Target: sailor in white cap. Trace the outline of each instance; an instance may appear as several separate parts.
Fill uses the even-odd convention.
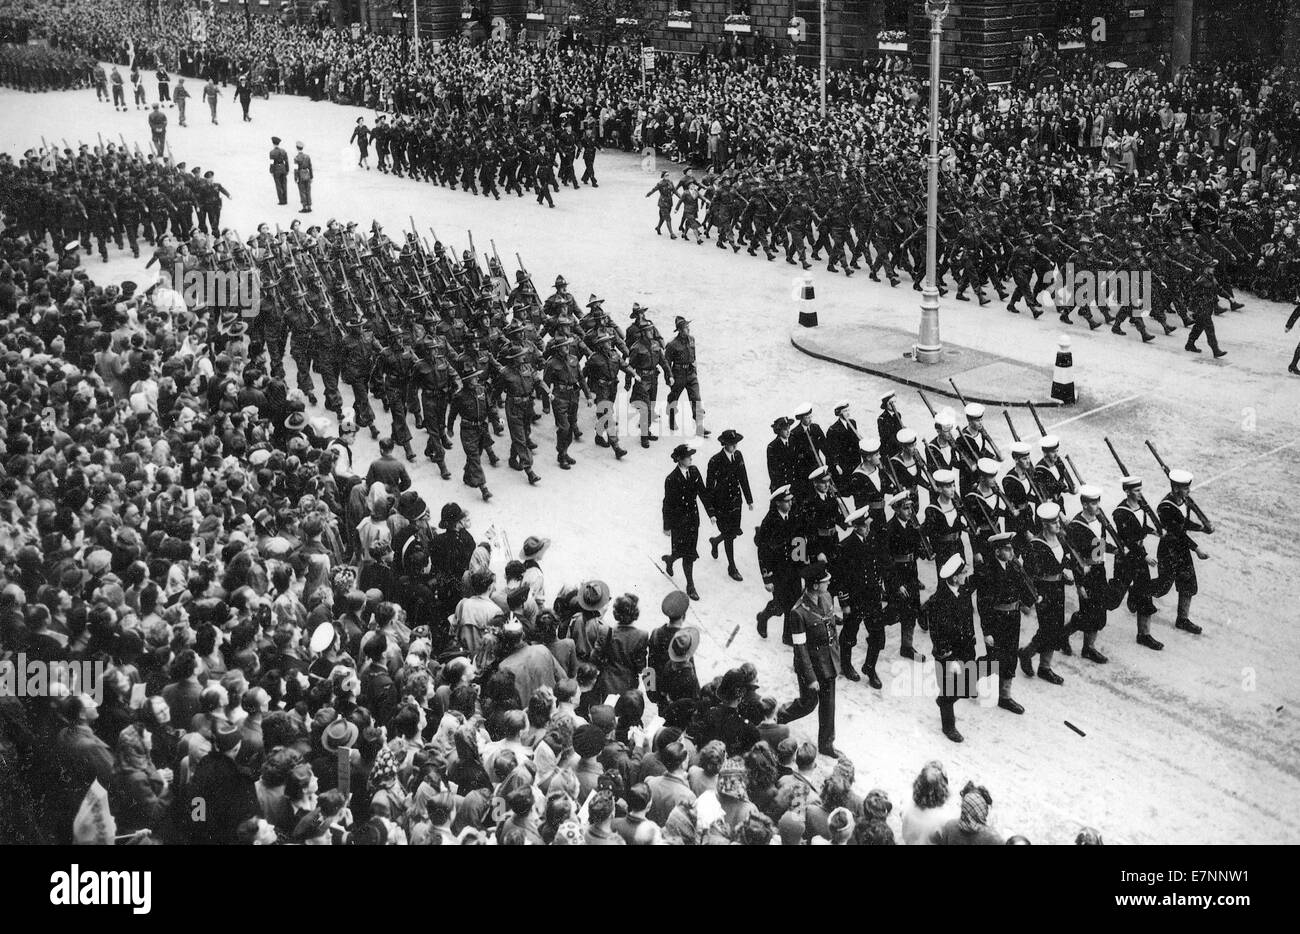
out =
[[[1000,532],[990,536],[991,559],[983,561],[978,570],[977,603],[989,659],[996,663],[999,686],[999,707],[1015,714],[1023,714],[1023,708],[1011,695],[1011,687],[1016,674],[1017,656],[1019,651],[1021,610],[1035,605],[1039,597],[1032,589],[1023,568],[1016,560],[1014,552],[1014,533]]]
[[[790,444],[796,460],[795,478],[792,487],[797,501],[802,501],[811,492],[811,485],[808,477],[812,472],[825,463],[826,447],[826,439],[822,428],[812,421],[812,404],[803,402],[795,412],[797,423],[791,431]]]
[[[880,689],[881,683],[874,673],[875,661],[884,642],[884,619],[883,606],[884,590],[882,541],[874,532],[872,510],[864,505],[850,513],[845,520],[851,531],[841,544],[833,570],[833,590],[839,601],[843,616],[839,645],[841,673],[851,681],[861,680],[852,662],[852,650],[856,644],[860,627],[866,626],[868,634],[866,672],[873,688]]]
[[[935,437],[926,445],[926,453],[931,471],[943,468],[955,469],[960,456],[954,446],[954,440],[956,431],[955,418],[949,408],[943,408],[934,416]]]
[[[976,484],[963,498],[966,512],[974,526],[970,531],[973,554],[988,559],[987,544],[990,537],[1002,531],[1002,521],[1007,514],[996,479],[1000,464],[990,458],[981,458],[978,462],[978,472]]]
[[[802,542],[802,529],[793,512],[793,494],[790,485],[782,485],[771,492],[769,509],[755,535],[759,566],[765,590],[772,596],[766,606],[757,613],[757,631],[761,638],[767,638],[767,621],[776,616],[785,617],[798,599],[801,591],[800,566],[804,560],[797,551],[797,542]],[[789,644],[789,631],[784,634],[784,641]]]
[[[1084,632],[1084,647],[1080,656],[1099,665],[1109,660],[1095,648],[1096,636],[1105,626],[1112,596],[1107,577],[1105,563],[1105,542],[1100,518],[1102,489],[1094,485],[1086,484],[1079,487],[1080,511],[1069,523],[1064,531],[1075,553],[1084,565],[1081,577],[1075,576],[1079,586],[1079,607],[1071,617],[1067,630],[1066,645],[1071,632],[1080,631]]]
[[[1054,653],[1065,639],[1065,586],[1073,581],[1073,575],[1068,564],[1067,551],[1060,538],[1060,509],[1055,503],[1049,502],[1036,507],[1036,531],[1029,539],[1024,559],[1024,565],[1040,598],[1036,609],[1037,632],[1019,654],[1019,662],[1025,675],[1031,678],[1035,673],[1032,657],[1039,656],[1037,674],[1042,679],[1058,686],[1064,680],[1051,669]]]
[[[824,561],[833,561],[838,543],[838,531],[843,525],[843,508],[832,486],[832,480],[829,467],[821,466],[814,469],[807,477],[813,491],[800,503],[800,513],[810,535],[810,555]]]
[[[1006,528],[1017,533],[1017,544],[1023,551],[1027,546],[1029,536],[1035,528],[1035,510],[1038,503],[1033,480],[1033,470],[1030,444],[1017,440],[1010,447],[1013,462],[1011,470],[1003,477],[1001,486],[1008,511],[1006,518]]]
[[[834,480],[839,484],[856,468],[861,459],[859,448],[861,436],[858,430],[856,421],[851,417],[849,400],[842,400],[835,405],[834,412],[837,420],[828,428],[826,435],[826,461],[831,468]]]
[[[894,490],[893,486],[881,470],[880,443],[874,439],[865,439],[860,444],[860,462],[844,481],[842,488],[845,495],[852,498],[855,508],[869,507],[878,526],[883,525],[885,517],[885,496]]]
[[[915,503],[907,491],[892,493],[887,502],[893,513],[885,528],[884,539],[887,544],[889,562],[885,575],[887,606],[887,622],[899,624],[900,640],[900,657],[914,660],[913,636],[920,612],[920,595],[921,587],[917,567],[918,559],[931,556],[930,546],[915,518]],[[873,673],[863,668],[870,682]]]
[[[931,474],[935,486],[930,502],[926,507],[922,524],[923,530],[933,549],[936,568],[942,567],[953,554],[965,554],[961,533],[969,531],[959,508],[955,488],[957,475],[949,469],[940,469]]]
[[[970,590],[966,585],[967,573],[965,559],[954,553],[938,568],[939,583],[935,593],[927,602],[926,608],[940,694],[936,699],[940,712],[943,733],[952,742],[962,742],[963,738],[956,726],[954,707],[957,700],[976,696],[976,684],[980,672],[976,662],[978,655]]]
[[[985,414],[985,407],[979,403],[968,403],[964,409],[966,424],[962,429],[958,438],[959,456],[958,469],[961,481],[961,490],[970,490],[978,479],[978,460],[985,457],[998,460],[998,453],[992,444],[982,420]]]
[[[1146,538],[1157,533],[1150,521],[1155,516],[1142,495],[1142,478],[1135,476],[1125,476],[1121,482],[1125,498],[1112,512],[1112,521],[1122,547],[1115,558],[1112,585],[1127,594],[1127,608],[1137,616],[1137,643],[1152,650],[1161,650],[1164,646],[1150,634],[1150,621],[1157,609],[1152,600],[1154,588],[1150,570],[1156,561],[1147,554]]]
[[[1040,493],[1045,501],[1053,501],[1065,511],[1064,494],[1077,492],[1074,482],[1060,454],[1060,441],[1056,435],[1043,435],[1039,443],[1043,455],[1035,466],[1034,477]]]
[[[1172,587],[1178,592],[1176,628],[1194,634],[1200,634],[1203,630],[1189,619],[1192,598],[1198,591],[1197,575],[1191,554],[1204,561],[1208,556],[1188,535],[1193,532],[1211,534],[1211,530],[1200,522],[1198,514],[1192,509],[1188,494],[1194,477],[1189,471],[1174,468],[1168,475],[1172,490],[1158,504],[1157,513],[1165,533],[1158,546],[1159,576],[1154,593],[1160,597]]]
[[[880,413],[877,417],[877,431],[879,439],[882,458],[887,460],[899,451],[896,438],[897,432],[903,429],[903,421],[897,409],[896,394],[895,390],[889,390],[880,397]]]
[[[913,429],[903,428],[894,436],[899,449],[890,460],[890,472],[904,491],[908,492],[915,505],[919,505],[918,487],[926,485],[924,465],[920,463],[916,454],[917,437]]]

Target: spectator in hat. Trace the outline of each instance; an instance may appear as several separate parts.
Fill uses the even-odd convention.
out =
[[[185,791],[186,799],[192,803],[184,812],[187,816],[189,838],[192,843],[229,845],[236,842],[238,827],[245,820],[258,815],[258,800],[253,781],[236,763],[240,747],[240,734],[238,728],[226,723],[220,726],[213,742],[213,751],[198,763]],[[201,806],[193,805],[196,800]]]

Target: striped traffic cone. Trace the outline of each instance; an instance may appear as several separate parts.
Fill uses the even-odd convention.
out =
[[[1071,342],[1069,336],[1063,335],[1059,338],[1053,375],[1053,381],[1051,391],[1051,397],[1065,404],[1071,404],[1076,401],[1075,384],[1072,372],[1072,359]]]
[[[811,275],[805,275],[799,288],[800,308],[798,322],[801,327],[813,328],[818,326],[818,316],[814,305],[815,291]]]

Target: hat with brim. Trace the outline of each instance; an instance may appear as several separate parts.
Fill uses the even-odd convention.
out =
[[[816,561],[805,567],[802,573],[803,580],[807,584],[819,583],[830,579],[831,575],[825,562],[820,561]]]
[[[719,435],[718,440],[721,445],[725,446],[737,444],[743,440],[743,435],[733,429],[726,429]]]
[[[772,422],[772,427],[774,431],[781,431],[792,427],[795,420],[787,416],[780,416]]]
[[[285,420],[284,426],[287,430],[294,431],[300,431],[306,427],[308,423],[308,419],[304,412],[292,412]]]
[[[631,312],[630,317],[634,318],[647,313],[649,309],[645,306],[638,303],[634,303]]]
[[[680,629],[674,634],[669,644],[668,655],[671,662],[678,663],[684,662],[691,659],[699,647],[701,637],[699,629],[693,626],[687,626]]]
[[[536,559],[541,557],[549,547],[551,543],[550,538],[541,538],[534,536],[529,536],[523,543],[521,554],[525,559]]]
[[[939,575],[940,579],[948,580],[955,576],[965,565],[965,559],[960,555],[954,554],[948,559],[940,570]]]
[[[772,491],[770,495],[770,502],[793,497],[791,486],[787,484],[779,487]]]
[[[1168,478],[1172,484],[1181,485],[1190,485],[1193,480],[1193,474],[1189,471],[1181,469],[1174,469],[1169,472]]]
[[[333,643],[336,637],[336,632],[332,623],[328,622],[323,622],[314,630],[310,639],[310,647],[313,653],[320,654],[329,648]]]
[[[995,546],[1010,545],[1014,542],[1015,532],[1004,531],[995,534],[989,537],[988,541]]]
[[[856,526],[867,525],[869,522],[870,507],[865,506],[851,512],[845,517],[845,521],[851,526]]]
[[[890,507],[896,509],[906,504],[911,504],[913,502],[909,493],[905,491],[894,494],[886,501]]]
[[[610,601],[610,589],[604,581],[596,580],[582,582],[579,588],[577,602],[582,609],[595,612],[602,610]]]
[[[680,444],[674,448],[671,456],[673,461],[678,462],[695,454],[697,450],[685,444]]]
[[[334,752],[341,748],[349,748],[355,745],[359,734],[358,727],[351,720],[339,719],[329,725],[322,733],[320,742],[323,749],[328,752]]]

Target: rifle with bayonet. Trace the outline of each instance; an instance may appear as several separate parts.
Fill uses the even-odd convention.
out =
[[[1104,511],[1099,508],[1098,517],[1104,533],[1109,535],[1116,548],[1117,554],[1121,555],[1125,554],[1127,550],[1118,535],[1116,530]],[[1065,455],[1065,460],[1069,468],[1074,474],[1079,484],[1084,485],[1085,481],[1069,455]]]
[[[1030,410],[1034,420],[1040,432],[1040,437],[1046,437],[1048,433],[1034,403],[1027,400],[1027,404]],[[1066,491],[1071,494],[1077,494],[1077,488],[1068,470],[1064,474],[1064,478],[1066,482]]]
[[[995,459],[1001,462],[1002,456],[998,447],[985,427],[981,422],[979,429],[981,435],[992,451]],[[950,378],[948,381],[953,388],[964,409],[968,404],[960,390],[956,385],[954,380]]]
[[[1184,494],[1184,498],[1190,508],[1204,528],[1206,534],[1213,534],[1214,528],[1212,523],[1188,492]],[[1144,442],[1167,477],[1171,474],[1170,470],[1151,442],[1148,440]]]
[[[1164,531],[1156,513],[1149,504],[1140,491],[1137,495],[1144,513],[1151,521],[1157,536],[1163,536]],[[1112,443],[1107,436],[1103,438],[1123,476],[1131,476]]]

